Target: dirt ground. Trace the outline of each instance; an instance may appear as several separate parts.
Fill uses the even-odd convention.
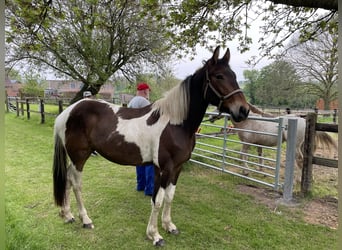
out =
[[[295,212],[298,211],[302,211],[304,215],[304,219],[307,223],[323,225],[333,229],[338,229],[338,200],[336,195],[328,195],[321,198],[316,198],[306,199],[294,197],[294,200],[299,201],[295,204],[289,205],[290,209]],[[277,212],[279,204],[279,202],[283,196],[279,193],[269,189],[255,186],[253,185],[240,185],[237,189],[241,192],[246,193],[254,197],[257,202],[266,205],[272,212]],[[314,181],[313,185],[320,185],[329,190],[334,190],[337,194],[338,180],[338,169],[315,165],[313,165],[313,175]],[[315,156],[334,159],[338,159],[336,150],[325,149],[318,147],[315,153]]]
[[[302,210],[304,214],[304,219],[307,223],[314,224],[318,224],[326,226],[333,229],[337,229],[338,225],[338,202],[337,198],[331,197],[326,197],[324,198],[314,198],[309,200],[305,199],[294,199],[298,201],[293,204],[289,204],[289,209],[294,212]],[[246,193],[254,197],[256,202],[263,204],[269,208],[273,212],[278,212],[279,202],[283,196],[279,193],[269,189],[250,185],[239,185],[238,190],[243,193]]]

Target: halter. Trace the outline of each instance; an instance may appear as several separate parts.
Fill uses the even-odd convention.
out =
[[[206,70],[206,80],[204,94],[204,99],[206,99],[206,98],[208,87],[209,86],[210,88],[219,99],[220,101],[218,106],[217,107],[219,112],[221,113],[220,110],[221,106],[223,102],[223,101],[228,99],[232,96],[238,93],[242,92],[242,90],[241,89],[237,89],[228,94],[224,96],[219,93],[212,85],[208,75],[208,70]]]

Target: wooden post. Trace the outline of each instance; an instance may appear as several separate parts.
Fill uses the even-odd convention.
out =
[[[24,102],[21,100],[20,104],[21,108],[21,115],[24,116],[25,115],[24,111],[25,112],[24,106]]]
[[[20,113],[19,106],[19,102],[17,98],[16,99],[16,109],[17,117],[19,117]]]
[[[337,109],[334,109],[333,116],[333,123],[335,123],[336,125],[336,123]]]
[[[59,100],[58,102],[59,110],[59,114],[62,113],[63,109],[63,100]]]
[[[29,121],[30,117],[30,109],[29,100],[27,97],[26,102],[27,114],[27,118]]]
[[[42,99],[40,99],[40,107],[41,119],[41,123],[44,124],[45,122],[45,114],[44,110],[45,112],[44,107],[44,100]]]
[[[5,99],[6,106],[6,112],[9,113],[9,102],[7,93],[5,90],[5,94],[6,100]]]
[[[315,129],[317,118],[317,114],[315,113],[308,113],[306,119],[306,126],[304,142],[303,163],[302,175],[301,184],[301,192],[305,195],[309,194],[311,192],[312,188],[312,179],[313,181],[312,174],[313,168],[312,164],[314,147],[315,139],[315,133],[316,127]]]

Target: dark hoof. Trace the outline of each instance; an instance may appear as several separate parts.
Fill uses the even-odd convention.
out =
[[[155,243],[155,246],[160,247],[164,246],[165,244],[166,243],[164,239],[161,239]]]
[[[168,232],[173,235],[177,235],[181,232],[177,229],[174,229]]]
[[[93,229],[94,227],[95,226],[91,223],[87,224],[83,224],[83,228],[88,229]]]
[[[75,220],[76,219],[72,218],[68,220],[67,219],[66,223],[71,224],[75,222]]]

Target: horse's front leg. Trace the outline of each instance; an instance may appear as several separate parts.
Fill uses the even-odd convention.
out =
[[[165,191],[164,205],[162,215],[162,227],[168,232],[175,235],[179,234],[179,231],[176,226],[172,223],[171,218],[171,205],[174,195],[176,187],[176,185],[169,184]]]
[[[162,246],[166,243],[162,237],[159,233],[158,228],[158,218],[159,212],[163,203],[164,198],[165,194],[165,189],[161,187],[159,187],[158,191],[154,199],[152,197],[151,203],[152,209],[148,225],[146,230],[146,234],[149,239],[153,241],[153,245],[158,246]]]
[[[263,152],[263,148],[261,147],[257,147],[258,156],[259,162],[260,165],[264,165]],[[261,171],[263,167],[261,166],[259,166],[259,170]]]
[[[243,165],[245,169],[243,169],[242,174],[245,175],[249,175],[249,172],[246,170],[249,168],[247,163],[248,157],[246,154],[248,151],[249,147],[250,146],[246,144],[242,144],[241,155],[241,159],[243,163]]]

